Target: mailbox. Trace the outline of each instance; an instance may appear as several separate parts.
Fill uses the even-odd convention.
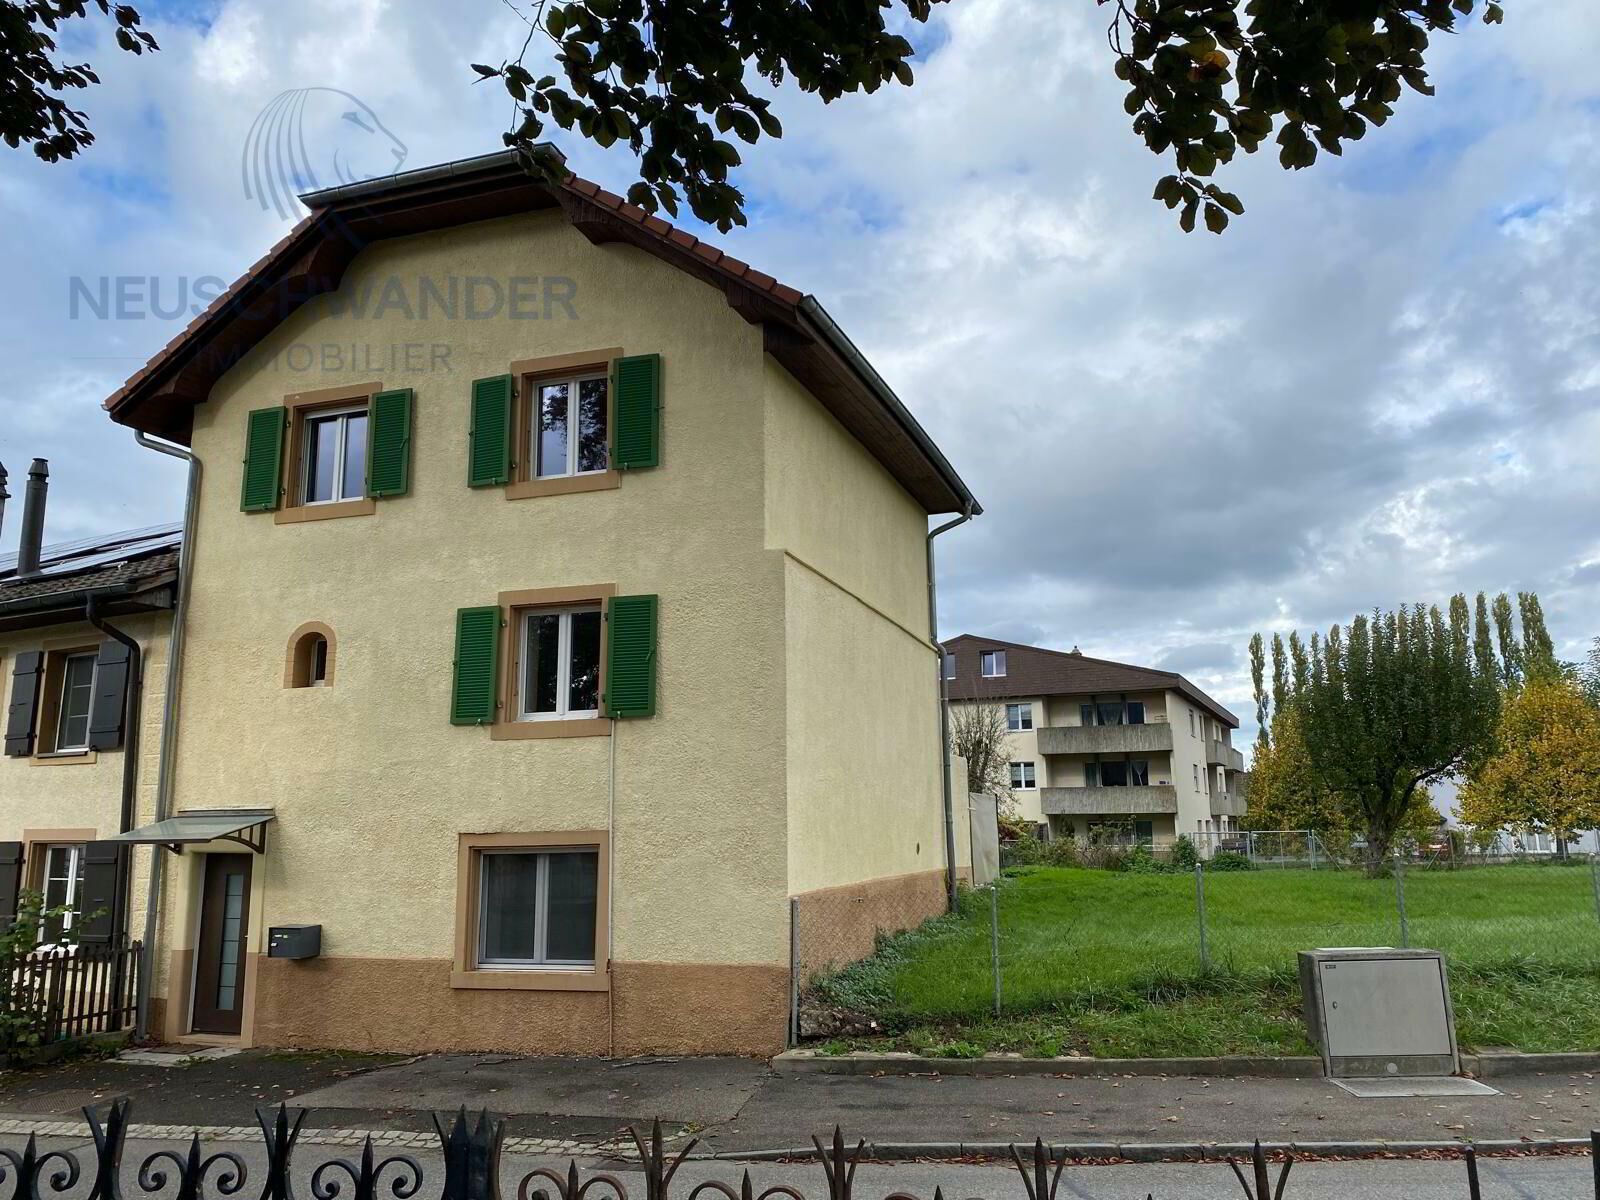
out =
[[[268,958],[305,959],[319,956],[321,949],[321,926],[317,924],[307,925],[270,926],[268,934]]]
[[[1328,1077],[1443,1076],[1458,1073],[1459,1062],[1445,960],[1439,951],[1384,948],[1339,948],[1300,952],[1299,962],[1305,1017],[1312,1038],[1321,1052]]]

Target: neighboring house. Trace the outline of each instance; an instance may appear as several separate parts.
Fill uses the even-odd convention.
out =
[[[42,893],[46,908],[68,910],[42,929],[43,940],[53,943],[66,928],[80,944],[105,944],[121,938],[142,905],[128,875],[131,864],[127,848],[109,840],[132,825],[141,795],[152,791],[159,740],[162,688],[177,573],[179,531],[167,526],[42,548],[46,464],[35,459],[28,497],[33,519],[25,522],[21,552],[0,558],[0,690],[6,714],[0,772],[0,922],[12,918],[22,889]],[[136,736],[127,726],[131,698]]]
[[[1237,827],[1244,812],[1242,756],[1230,742],[1239,719],[1189,681],[1175,673],[963,634],[945,641],[944,677],[951,704],[992,704],[1005,709],[1010,746],[1012,799],[1026,820],[1048,824],[1053,836],[1090,838],[1099,827],[1103,833],[1163,846],[1185,832],[1208,848]]]
[[[106,403],[114,421],[193,449],[200,474],[172,788],[129,841],[188,851],[167,857],[152,1023],[163,1036],[234,1037],[245,1044],[561,1053],[768,1052],[783,1046],[791,982],[791,898],[806,937],[870,953],[875,930],[902,928],[944,909],[947,864],[935,648],[929,635],[928,515],[978,509],[948,461],[816,302],[581,180],[542,183],[507,152],[308,195],[309,216]],[[506,306],[477,318],[465,298],[487,280]]]

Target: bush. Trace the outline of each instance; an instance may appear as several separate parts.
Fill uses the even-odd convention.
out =
[[[1169,863],[1174,870],[1185,871],[1192,871],[1199,860],[1197,849],[1187,835],[1183,834],[1178,836],[1171,849]]]
[[[1121,869],[1126,872],[1144,874],[1165,873],[1167,869],[1166,865],[1155,857],[1150,847],[1142,842],[1137,842],[1126,852]]]
[[[1255,865],[1246,855],[1233,851],[1221,851],[1214,855],[1206,866],[1209,870],[1226,872],[1235,871],[1249,871],[1255,869]]]
[[[1056,838],[1044,845],[1043,861],[1048,865],[1059,867],[1076,867],[1082,865],[1077,842],[1071,838]]]
[[[1124,848],[1113,843],[1091,841],[1078,849],[1079,865],[1086,868],[1114,871],[1124,871],[1128,854]]]
[[[1045,860],[1045,845],[1033,836],[1024,836],[1013,841],[1001,843],[1000,858],[1002,867],[1036,865]]]

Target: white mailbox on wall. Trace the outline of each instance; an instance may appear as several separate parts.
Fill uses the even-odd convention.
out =
[[[1299,967],[1305,1017],[1313,1041],[1320,1049],[1326,1074],[1334,1078],[1357,1078],[1454,1075],[1460,1070],[1445,960],[1439,951],[1384,948],[1328,948],[1300,952]]]

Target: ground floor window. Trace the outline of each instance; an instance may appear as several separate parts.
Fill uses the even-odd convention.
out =
[[[46,848],[40,883],[46,912],[62,909],[65,913],[43,920],[39,934],[41,943],[59,942],[65,933],[71,930],[80,902],[84,873],[84,846],[80,844],[56,844]]]
[[[599,852],[592,848],[498,849],[480,851],[476,965],[503,969],[590,968],[594,967],[599,887]]]

